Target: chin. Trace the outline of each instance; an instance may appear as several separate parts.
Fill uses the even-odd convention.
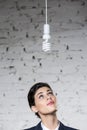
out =
[[[57,109],[50,111],[49,114],[55,114],[57,111]]]

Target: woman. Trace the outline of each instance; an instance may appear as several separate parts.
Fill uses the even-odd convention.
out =
[[[57,103],[56,98],[54,94],[52,89],[49,84],[41,82],[34,84],[31,88],[28,94],[28,99],[29,105],[32,110],[41,120],[42,121],[37,124],[37,125],[27,129],[25,130],[75,130],[77,129],[66,126],[61,122],[58,119],[56,114],[57,110]]]

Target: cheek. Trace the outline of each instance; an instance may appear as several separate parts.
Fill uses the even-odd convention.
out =
[[[46,106],[45,105],[41,103],[38,103],[37,102],[36,107],[39,113],[40,112],[42,111],[42,113],[45,107],[46,109]]]
[[[57,100],[55,96],[54,99],[55,104],[57,104]]]
[[[45,102],[43,101],[37,101],[36,99],[35,104],[35,106],[38,108],[40,108],[44,106],[45,106]]]

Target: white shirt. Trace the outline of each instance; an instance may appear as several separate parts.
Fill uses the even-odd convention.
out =
[[[48,129],[41,121],[41,126],[43,130],[51,130],[49,129]],[[58,125],[54,130],[58,130],[60,125],[60,122]]]

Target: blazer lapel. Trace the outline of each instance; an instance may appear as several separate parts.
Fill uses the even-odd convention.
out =
[[[41,123],[40,121],[35,128],[35,130],[42,130]]]
[[[64,125],[60,122],[59,130],[64,130]]]

